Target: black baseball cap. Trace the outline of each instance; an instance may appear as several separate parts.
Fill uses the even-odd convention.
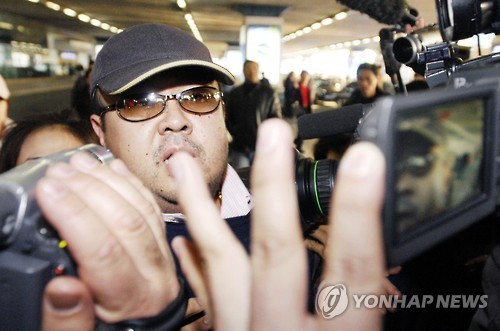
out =
[[[214,63],[207,47],[190,34],[180,29],[162,24],[142,24],[127,29],[109,39],[98,54],[91,73],[90,92],[93,96],[97,87],[107,94],[114,95],[122,93],[153,75],[173,68],[186,67],[201,68],[213,74],[215,79],[225,84],[230,85],[234,84],[234,76],[226,69]]]

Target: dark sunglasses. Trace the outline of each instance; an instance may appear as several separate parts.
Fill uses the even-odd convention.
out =
[[[396,167],[396,171],[400,174],[407,172],[417,177],[421,177],[429,173],[434,163],[436,157],[432,154],[428,154],[426,155],[413,155],[408,157],[404,160],[397,162]]]
[[[139,122],[148,120],[157,116],[166,108],[167,101],[176,99],[183,110],[188,112],[198,114],[210,113],[218,108],[222,98],[222,93],[217,88],[209,86],[201,86],[189,89],[173,95],[164,95],[153,93],[129,95],[123,97],[114,104],[101,109],[100,116],[109,111],[117,111],[118,115],[123,119],[130,122]]]

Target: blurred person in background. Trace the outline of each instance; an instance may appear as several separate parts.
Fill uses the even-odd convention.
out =
[[[367,104],[375,102],[380,96],[390,95],[386,92],[385,92],[378,87],[379,81],[378,77],[379,75],[379,70],[378,66],[373,64],[367,63],[362,63],[357,70],[357,78],[358,88],[353,92],[348,100],[344,104],[344,106],[360,103],[363,104]]]
[[[232,137],[230,148],[230,162],[233,167],[238,168],[247,167],[251,165],[255,150],[257,130],[258,126],[265,120],[269,118],[281,118],[281,104],[277,92],[271,87],[260,80],[259,75],[259,65],[256,61],[246,60],[243,69],[245,79],[244,83],[232,89],[226,99],[226,122],[227,128]]]
[[[90,76],[92,70],[93,62],[91,62],[87,70],[81,75],[77,79],[71,91],[71,105],[77,112],[79,116],[82,120],[90,121],[90,116],[92,113],[92,104],[89,92],[89,88]]]
[[[300,100],[298,79],[296,73],[292,70],[286,77],[284,81],[283,80],[284,93],[283,117],[288,118],[292,118],[296,116],[296,108],[294,105],[298,106],[299,99]]]
[[[14,122],[8,116],[10,93],[10,91],[3,77],[0,74],[0,140],[2,139],[8,126]],[[0,142],[0,148],[1,146],[1,140]]]
[[[94,133],[89,120],[85,121],[78,119],[74,113],[69,108],[60,112],[38,114],[17,122],[15,125],[8,129],[3,140],[3,144],[0,150],[0,173],[7,171],[29,160],[38,158],[91,143],[98,143],[97,135]]]
[[[316,93],[313,81],[308,71],[303,70],[300,75],[299,86],[299,97],[300,105],[304,112],[299,112],[298,117],[304,113],[308,114],[312,112],[312,106],[315,101],[315,97]]]

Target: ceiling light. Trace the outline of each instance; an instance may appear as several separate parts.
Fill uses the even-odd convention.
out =
[[[322,27],[322,24],[318,22],[314,23],[311,25],[311,27],[314,31],[315,30],[316,30]]]
[[[5,22],[0,22],[0,29],[11,30],[13,30],[14,27],[13,24]]]
[[[96,19],[91,19],[90,22],[91,25],[98,27],[100,26],[102,22]]]
[[[177,0],[177,4],[179,8],[184,9],[187,7],[187,4],[185,0]]]
[[[333,23],[333,19],[330,17],[326,18],[321,21],[321,24],[325,26],[328,25],[332,24]]]
[[[78,17],[79,20],[83,22],[88,23],[90,21],[90,17],[87,15],[83,14],[79,14]]]
[[[347,17],[347,13],[345,12],[341,12],[339,13],[334,16],[334,19],[339,21],[345,19]]]
[[[74,10],[69,8],[65,8],[64,10],[63,8],[63,13],[68,16],[72,17],[76,17],[77,16],[77,12]]]
[[[109,30],[110,29],[110,25],[106,23],[102,23],[100,26],[101,28],[105,30]]]
[[[310,27],[304,27],[302,30],[304,34],[310,33],[312,30],[312,28]]]
[[[59,11],[61,8],[61,6],[55,3],[50,1],[46,1],[45,3],[46,7],[55,11]]]
[[[38,3],[41,1],[39,0],[27,0],[30,2],[34,3]]]

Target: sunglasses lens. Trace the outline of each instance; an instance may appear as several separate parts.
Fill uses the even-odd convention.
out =
[[[425,176],[431,169],[433,164],[434,158],[430,155],[415,155],[414,156],[410,156],[407,160],[399,165],[400,171],[406,171],[413,175],[418,177]]]
[[[162,99],[157,97],[153,94],[145,97],[137,98],[126,98],[121,101],[118,105],[118,111],[120,115],[124,118],[128,120],[135,121],[139,121],[151,118],[159,114],[163,109],[164,104]]]
[[[206,87],[199,87],[182,92],[179,101],[182,107],[187,110],[196,113],[205,113],[210,112],[216,109],[221,101],[220,92],[214,88]]]

